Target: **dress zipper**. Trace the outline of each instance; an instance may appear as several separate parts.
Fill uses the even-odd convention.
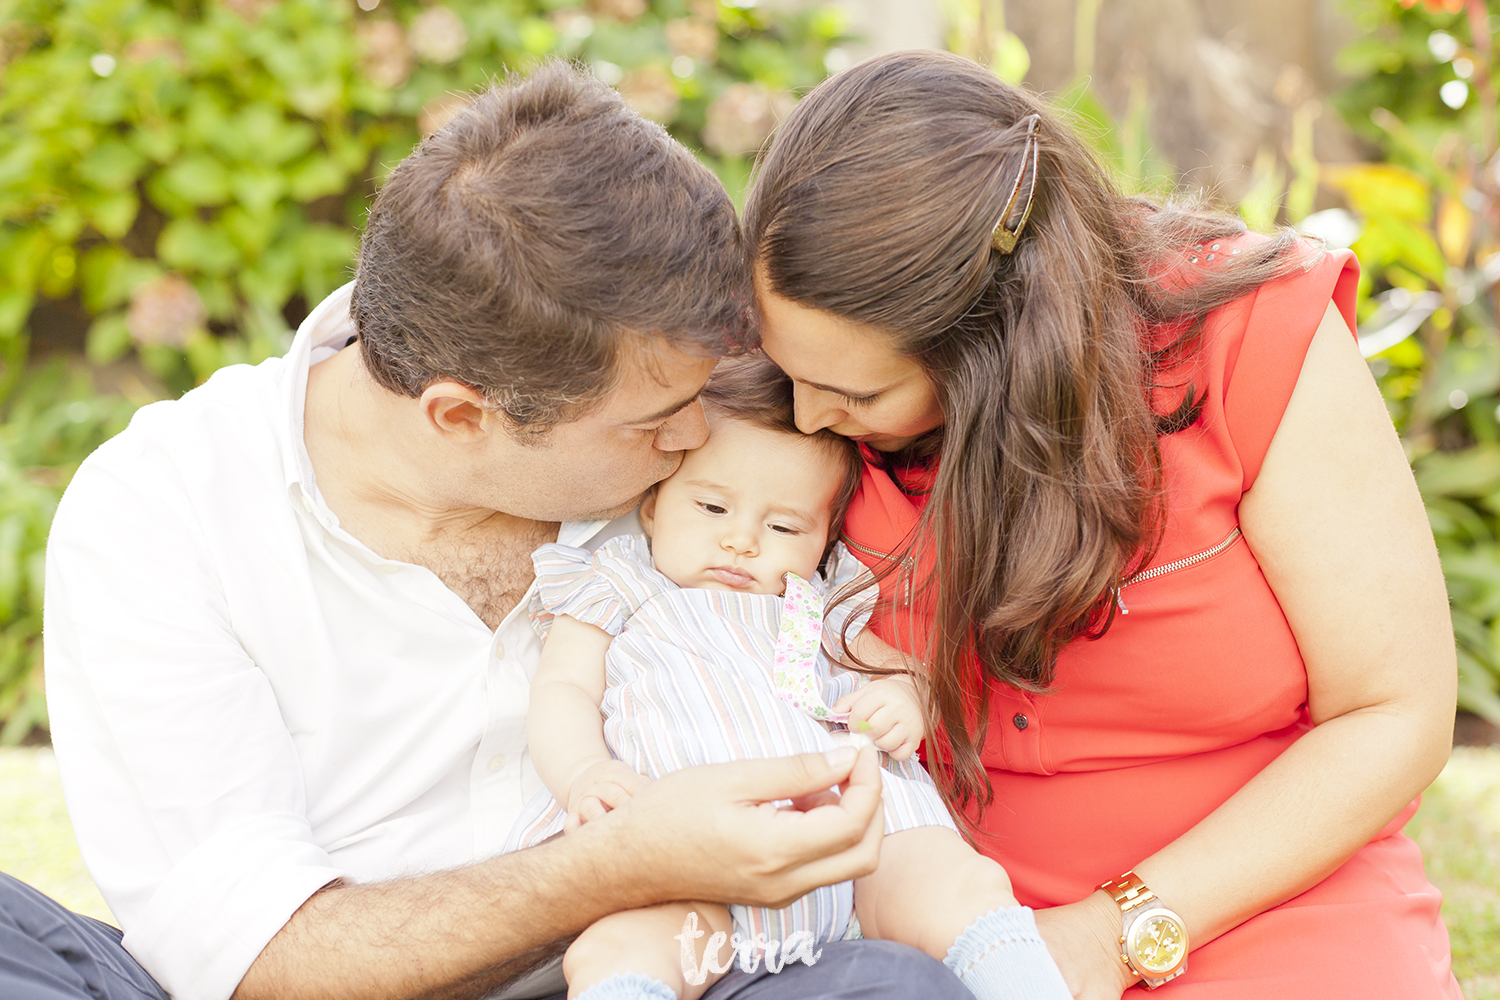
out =
[[[914,558],[908,554],[899,560],[903,581],[903,591],[902,604],[910,606],[912,597],[912,571],[915,564]],[[848,547],[866,555],[889,563],[894,558],[891,553],[882,552],[861,544],[853,540],[846,535],[841,535],[841,541]]]
[[[1241,530],[1237,525],[1225,538],[1208,549],[1165,564],[1144,570],[1121,582],[1114,592],[1115,601],[1122,615],[1130,614],[1128,608],[1124,605],[1122,597],[1123,589],[1127,586],[1146,581],[1190,567],[1217,556],[1235,543],[1241,536]]]

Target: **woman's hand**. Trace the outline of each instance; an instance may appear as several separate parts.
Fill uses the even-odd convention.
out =
[[[583,824],[602,816],[607,812],[620,807],[650,780],[615,758],[596,762],[579,773],[570,786],[564,832],[571,832]]]
[[[850,712],[849,727],[851,731],[869,736],[878,748],[888,753],[893,760],[906,760],[912,756],[926,737],[925,718],[915,680],[909,675],[891,675],[873,681],[839,700],[834,707],[835,712]]]
[[[1104,891],[1097,891],[1079,902],[1035,911],[1036,923],[1073,996],[1079,1000],[1119,1000],[1123,992],[1138,980],[1122,960],[1119,943],[1122,920],[1119,908]]]

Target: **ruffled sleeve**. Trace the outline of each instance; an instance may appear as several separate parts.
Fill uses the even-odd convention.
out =
[[[1241,337],[1227,337],[1224,376],[1224,410],[1227,426],[1243,471],[1242,491],[1252,487],[1299,377],[1304,358],[1330,301],[1337,307],[1353,337],[1356,326],[1354,307],[1360,267],[1349,250],[1333,250],[1311,257],[1309,266],[1262,285],[1253,295],[1224,309],[1228,321],[1243,324]]]
[[[623,536],[609,540],[594,553],[578,548],[554,543],[541,546],[532,555],[536,581],[529,608],[532,625],[544,639],[554,617],[561,614],[602,629],[611,635],[617,635],[640,605],[662,590],[663,577],[651,566],[648,543],[638,536]]]

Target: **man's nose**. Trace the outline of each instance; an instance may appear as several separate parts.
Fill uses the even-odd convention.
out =
[[[658,427],[652,445],[658,450],[666,452],[688,451],[701,447],[708,438],[708,429],[701,402],[695,398],[690,404],[671,416]]]
[[[794,388],[795,421],[798,428],[803,434],[810,434],[838,423],[847,415],[844,409],[830,403],[830,393],[801,384],[796,384]]]

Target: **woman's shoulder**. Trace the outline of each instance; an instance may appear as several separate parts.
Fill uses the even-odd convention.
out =
[[[1205,348],[1221,371],[1220,390],[1224,420],[1243,469],[1245,490],[1253,482],[1298,379],[1311,342],[1332,302],[1354,337],[1356,330],[1355,299],[1359,276],[1359,263],[1349,250],[1331,250],[1304,243],[1304,252],[1287,270],[1243,298],[1210,313],[1205,329]]]

